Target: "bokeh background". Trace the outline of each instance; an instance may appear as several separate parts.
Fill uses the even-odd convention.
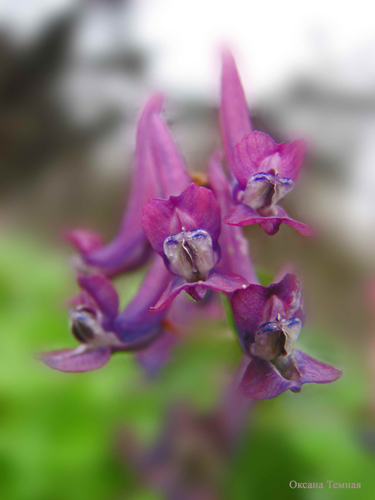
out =
[[[375,294],[370,286],[375,272],[375,38],[370,3],[360,0],[353,5],[330,0],[310,2],[179,0],[97,0],[77,2],[70,0],[3,0],[0,5],[0,337],[0,497],[9,500],[151,500],[164,498],[133,465],[135,441],[145,448],[157,441],[176,405],[203,416],[213,411],[241,356],[233,335],[224,319],[199,323],[174,352],[171,361],[154,380],[146,377],[131,355],[116,355],[104,369],[74,376],[50,370],[32,357],[37,351],[74,345],[67,324],[66,299],[77,291],[69,259],[73,251],[60,238],[62,228],[81,226],[99,230],[109,239],[114,235],[126,201],[138,113],[151,91],[161,90],[169,96],[165,115],[188,164],[192,171],[203,171],[212,148],[219,144],[217,117],[221,43],[230,44],[236,56],[255,126],[281,140],[306,136],[309,146],[308,158],[298,186],[285,202],[289,213],[319,229],[317,239],[305,239],[286,226],[272,239],[255,226],[247,230],[255,265],[263,282],[267,283],[283,264],[293,262],[303,280],[309,318],[298,345],[312,355],[344,370],[341,380],[326,386],[304,386],[300,394],[291,393],[254,405],[235,453],[226,459],[218,487],[223,499],[238,500],[267,498],[306,499],[373,499],[375,494],[375,368]],[[136,290],[143,273],[134,273],[116,281],[124,305]],[[291,481],[324,483],[325,489],[289,489]],[[362,484],[361,490],[329,489],[327,481]],[[204,456],[199,467],[204,468],[210,459]]]

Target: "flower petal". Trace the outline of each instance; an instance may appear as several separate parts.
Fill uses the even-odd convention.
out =
[[[290,218],[284,209],[279,206],[274,207],[275,215],[269,216],[262,216],[253,209],[243,204],[239,204],[233,209],[229,213],[224,220],[226,224],[243,227],[248,225],[259,224],[266,233],[270,235],[274,235],[278,232],[279,228],[282,223],[286,224],[294,228],[301,234],[305,236],[311,236],[315,235],[315,230],[306,224]]]
[[[151,249],[144,234],[139,231],[139,227],[128,225],[120,230],[118,234],[111,242],[92,252],[86,255],[81,255],[86,266],[83,270],[90,268],[95,272],[99,271],[111,278],[125,272],[136,269],[146,262],[151,254]]]
[[[149,203],[144,207],[143,212],[142,222],[144,230],[153,248],[159,255],[164,256],[163,244],[166,238],[171,235],[181,232],[183,226],[185,231],[189,231],[198,228],[207,231],[211,237],[214,247],[217,242],[220,233],[221,225],[220,207],[216,200],[212,191],[204,187],[199,187],[192,182],[179,196],[171,196],[168,200],[156,199],[151,199]]]
[[[290,381],[283,378],[274,366],[268,361],[258,358],[254,358],[249,364],[246,370],[240,385],[241,392],[247,396],[258,400],[271,399],[276,397],[280,394],[293,386],[293,382]]]
[[[178,294],[182,291],[188,288],[191,284],[186,282],[183,278],[179,276],[175,276],[169,283],[164,291],[155,305],[150,308],[150,311],[160,311],[169,305]]]
[[[69,231],[64,231],[63,235],[65,239],[74,245],[79,252],[83,254],[87,254],[98,249],[103,246],[103,241],[101,236],[97,233],[93,231],[85,229],[76,229]]]
[[[167,126],[158,114],[154,114],[150,121],[150,133],[152,144],[152,149],[161,187],[162,195],[165,199],[172,195],[178,195],[192,182],[186,170],[183,159],[175,144]]]
[[[115,289],[109,279],[102,275],[78,275],[78,282],[80,286],[95,302],[102,313],[107,319],[112,320],[115,318],[118,312],[119,302],[118,295]]]
[[[151,308],[152,311],[157,311],[162,309],[168,305],[181,291],[185,290],[196,300],[203,300],[206,289],[210,289],[230,294],[239,289],[247,286],[248,282],[243,277],[221,268],[215,267],[208,275],[207,279],[204,281],[198,281],[194,283],[187,282],[182,278],[178,276],[172,279],[168,286],[154,307]]]
[[[301,351],[295,349],[294,354],[297,366],[302,376],[300,382],[299,380],[300,385],[307,383],[327,383],[332,382],[336,380],[341,377],[342,371],[308,356],[308,355]]]
[[[54,369],[65,372],[84,372],[98,369],[104,366],[109,361],[111,354],[111,349],[109,348],[89,349],[82,351],[81,346],[77,348],[57,351],[53,351],[39,355],[39,358],[48,366]]]
[[[293,392],[299,392],[303,384],[308,383],[328,383],[337,380],[343,373],[332,366],[331,366],[316,360],[301,351],[295,350],[293,354],[295,365],[301,376],[300,380],[288,380],[283,377],[272,363],[255,357],[250,363],[245,373],[240,385],[241,391],[247,396],[256,399],[270,399],[277,396],[289,388]]]
[[[245,189],[248,181],[253,175],[261,171],[260,166],[263,160],[272,155],[278,152],[278,145],[268,134],[258,131],[254,131],[243,138],[236,146],[233,153],[233,171],[242,189]]]
[[[303,162],[304,156],[306,152],[306,144],[304,140],[297,140],[287,144],[283,143],[279,145],[279,152],[281,157],[281,161],[279,167],[279,176],[292,179],[295,182],[298,176],[301,167]]]
[[[233,167],[233,162],[232,157],[234,148],[237,143],[242,140],[244,136],[252,131],[252,127],[244,92],[233,56],[229,50],[224,50],[222,56],[222,70],[221,93],[220,118],[221,135],[226,161],[228,166]]]
[[[117,317],[114,322],[114,329],[118,336],[124,344],[124,348],[133,350],[141,348],[148,344],[162,332],[161,322],[168,311],[166,310],[159,312],[151,312],[149,307],[153,306],[167,286],[170,280],[170,274],[167,270],[161,257],[156,256],[135,297]]]
[[[306,149],[305,140],[296,140],[289,144],[283,143],[277,144],[269,135],[259,131],[255,131],[245,136],[235,147],[233,154],[233,171],[242,189],[246,188],[247,181],[254,175],[259,172],[269,173],[272,169],[280,178],[287,178],[295,181],[302,165]]]
[[[237,291],[233,295],[231,302],[235,320],[241,338],[245,335],[250,336],[249,343],[254,342],[254,336],[260,325],[265,322],[264,317],[264,311],[270,296],[271,295],[267,287],[264,287],[260,285],[249,285],[246,289]]]
[[[298,232],[304,236],[313,236],[317,233],[312,227],[307,224],[298,221],[289,217],[289,216],[283,208],[279,206],[275,206],[276,214],[272,219],[280,219],[280,224],[282,223],[286,224],[292,227],[298,231]]]
[[[231,272],[223,268],[215,267],[209,274],[205,282],[203,282],[205,286],[211,289],[229,294],[234,292],[247,286],[248,282],[245,278],[237,274]]]

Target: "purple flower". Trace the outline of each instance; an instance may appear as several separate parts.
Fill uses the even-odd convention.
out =
[[[220,258],[220,251],[218,243],[221,225],[220,207],[212,191],[192,183],[178,196],[171,196],[168,200],[158,199],[153,199],[143,208],[143,226],[151,245],[156,252],[162,256],[168,269],[175,277],[169,284],[157,303],[152,309],[159,310],[167,306],[183,289],[196,300],[202,300],[208,288],[219,291],[230,293],[246,285],[247,281],[240,276],[232,273],[216,266]]]
[[[327,383],[337,380],[343,373],[331,366],[311,358],[306,354],[298,350],[294,350],[294,344],[298,338],[305,318],[300,281],[294,275],[286,274],[282,280],[267,287],[256,285],[249,285],[246,289],[235,292],[232,298],[232,306],[241,344],[245,352],[251,359],[240,385],[240,389],[246,396],[261,400],[274,398],[288,389],[294,392],[299,392],[303,383]]]
[[[122,312],[118,313],[119,302],[117,293],[110,281],[103,275],[78,276],[78,282],[81,288],[81,293],[74,301],[75,306],[70,310],[71,328],[73,335],[80,344],[77,348],[50,352],[39,355],[41,360],[52,368],[67,372],[82,372],[102,368],[109,360],[112,353],[119,351],[139,351],[147,348],[154,342],[161,338],[164,333],[170,330],[168,323],[163,322],[168,310],[151,313],[150,309],[165,288],[169,280],[169,275],[161,258],[157,255],[137,294],[134,298]]]
[[[277,204],[293,187],[302,164],[305,148],[304,141],[295,141],[289,144],[276,144],[271,137],[264,133],[252,130],[244,94],[233,56],[226,50],[223,55],[223,63],[220,119],[222,140],[227,163],[231,170],[231,174],[237,181],[233,187],[233,195],[237,205],[226,215],[224,220],[228,225],[243,226],[254,224],[259,224],[267,234],[273,235],[278,231],[281,223],[288,224],[307,237],[315,233],[310,226],[290,218],[284,209]]]
[[[77,266],[83,270],[98,271],[110,277],[125,271],[136,268],[143,264],[150,255],[150,247],[141,225],[142,207],[147,203],[148,199],[162,194],[155,165],[154,156],[151,151],[152,147],[149,135],[150,121],[153,114],[160,114],[163,103],[163,97],[156,93],[147,103],[141,115],[138,126],[135,157],[135,166],[129,200],[117,236],[108,244],[104,245],[100,236],[91,230],[79,229],[66,232],[65,236],[77,249],[81,253]]]

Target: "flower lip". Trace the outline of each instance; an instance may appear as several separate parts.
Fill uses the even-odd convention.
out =
[[[271,361],[273,365],[284,379],[290,381],[295,381],[295,382],[300,380],[302,375],[297,365],[294,352],[293,350],[289,355],[283,356],[278,356],[275,360]]]
[[[255,210],[269,209],[276,205],[285,195],[293,189],[294,183],[292,179],[280,177],[274,170],[267,172],[260,172],[255,174],[248,180],[246,188],[242,193],[240,192],[242,202]]]
[[[182,232],[168,236],[165,240],[163,247],[171,272],[184,278],[190,282],[206,278],[208,274],[214,266],[218,259],[214,252],[212,239],[208,232],[199,228],[187,231],[182,226]]]
[[[301,320],[297,318],[281,319],[280,313],[274,321],[263,323],[259,328],[255,334],[254,341],[250,346],[250,353],[254,356],[261,358],[268,361],[276,360],[280,357],[289,356],[293,349],[293,346],[299,335],[302,328],[302,324]]]

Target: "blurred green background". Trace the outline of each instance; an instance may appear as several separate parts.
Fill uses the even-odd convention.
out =
[[[118,432],[125,427],[133,429],[144,443],[151,443],[161,429],[165,410],[170,402],[177,399],[188,400],[197,410],[206,411],[214,407],[218,397],[218,382],[224,369],[233,370],[238,359],[239,350],[224,321],[215,321],[210,328],[200,328],[182,345],[176,349],[173,359],[156,380],[147,380],[131,355],[117,354],[104,369],[84,374],[65,374],[51,370],[32,357],[36,351],[75,344],[69,335],[64,301],[75,289],[72,273],[68,271],[66,256],[31,239],[8,233],[0,244],[0,329],[1,333],[0,368],[0,458],[1,498],[9,500],[154,499],[161,497],[139,484],[119,452],[117,442]],[[346,342],[336,343],[325,331],[305,328],[299,346],[328,362],[333,362],[345,371],[343,377],[335,383],[326,385],[305,385],[299,395],[289,392],[274,400],[257,403],[250,417],[247,431],[227,469],[222,488],[228,500],[271,498],[332,499],[346,498],[373,499],[375,490],[374,459],[374,435],[370,441],[366,432],[370,431],[369,394],[373,387],[369,386],[365,363],[352,353]],[[131,275],[118,282],[125,303],[136,288],[141,276]],[[325,489],[289,489],[290,480],[301,482],[324,482]],[[328,481],[361,483],[362,487],[356,490],[328,489]]]

